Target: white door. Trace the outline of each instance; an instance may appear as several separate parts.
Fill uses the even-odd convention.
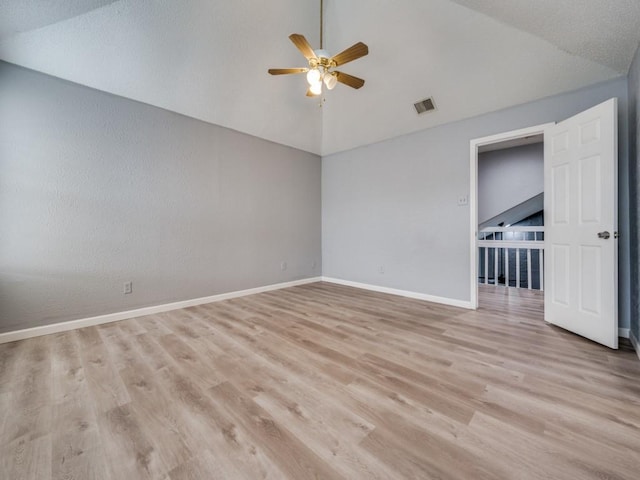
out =
[[[544,207],[545,229],[545,320],[609,347],[618,349],[617,267],[617,99],[613,98],[547,129],[544,136],[545,202]]]

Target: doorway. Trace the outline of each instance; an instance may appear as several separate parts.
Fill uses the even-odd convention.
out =
[[[470,189],[471,275],[471,308],[478,308],[481,291],[484,299],[495,298],[491,293],[503,295],[511,293],[511,289],[541,290],[545,287],[542,272],[544,230],[534,225],[520,225],[524,219],[534,220],[524,223],[536,223],[537,215],[543,205],[541,192],[534,192],[538,186],[532,186],[532,191],[522,191],[522,185],[505,178],[508,183],[496,194],[487,190],[486,181],[491,182],[503,174],[516,178],[504,170],[505,151],[516,148],[533,149],[529,145],[542,144],[545,129],[552,124],[545,124],[536,126],[477,139],[471,141],[470,161],[471,181]],[[485,171],[483,189],[479,185],[482,156],[494,164]],[[510,169],[514,171],[519,167],[513,164]],[[492,293],[489,287],[499,289]],[[545,302],[538,302],[542,307]]]

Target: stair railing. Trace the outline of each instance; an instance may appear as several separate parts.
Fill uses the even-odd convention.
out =
[[[479,264],[479,282],[487,285],[502,285],[511,287],[544,290],[544,226],[515,226],[513,227],[490,227],[480,230],[478,234]]]

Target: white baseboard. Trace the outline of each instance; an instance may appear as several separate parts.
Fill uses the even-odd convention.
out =
[[[459,307],[467,309],[473,309],[471,302],[443,297],[436,296],[386,287],[367,284],[323,276],[321,281],[332,283],[384,293],[422,300],[430,302]]]
[[[631,330],[629,337],[633,347],[634,348],[639,359],[640,361],[640,344],[639,340],[635,337],[634,333]]]
[[[618,331],[618,335],[619,337],[628,339],[630,334],[630,329],[628,328],[619,328]]]
[[[45,335],[113,322],[137,317],[165,312],[239,297],[321,281],[321,277],[314,277],[305,279],[275,284],[238,291],[231,292],[193,299],[154,306],[147,307],[86,318],[60,322],[53,324],[24,329],[0,334],[0,344]]]

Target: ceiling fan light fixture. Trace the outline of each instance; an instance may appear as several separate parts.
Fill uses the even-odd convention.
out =
[[[311,86],[319,82],[321,82],[321,75],[322,77],[320,70],[317,68],[311,68],[308,72],[306,77],[309,84]]]
[[[328,90],[333,90],[337,84],[338,83],[337,76],[335,73],[331,73],[325,75],[323,80]]]
[[[320,80],[310,85],[309,91],[314,95],[320,95],[322,92],[322,81]]]

